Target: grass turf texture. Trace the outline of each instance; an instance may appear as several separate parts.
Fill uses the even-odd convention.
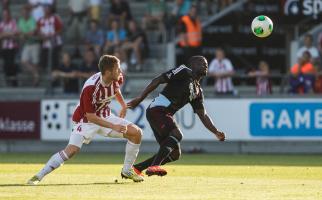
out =
[[[10,200],[15,199],[31,200],[42,199],[123,199],[153,200],[162,199],[180,199],[184,200],[191,199],[240,200],[264,199],[275,200],[317,200],[322,199],[322,157],[318,155],[218,155],[201,154],[193,155],[184,154],[180,161],[165,166],[168,172],[167,177],[145,177],[144,183],[135,183],[129,180],[121,180],[120,173],[124,154],[79,154],[65,165],[48,176],[37,186],[28,186],[24,183],[40,169],[49,158],[51,154],[22,154],[0,154],[0,199]],[[138,161],[142,160],[150,155],[140,155]],[[117,177],[118,182],[114,183]]]

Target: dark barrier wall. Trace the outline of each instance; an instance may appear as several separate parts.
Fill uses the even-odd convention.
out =
[[[18,102],[0,102],[0,140],[7,139],[40,139],[40,102],[26,102],[20,101]]]

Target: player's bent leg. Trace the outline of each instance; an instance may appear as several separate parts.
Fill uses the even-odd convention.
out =
[[[133,166],[138,154],[140,145],[141,144],[142,134],[142,130],[137,126],[133,124],[131,124],[127,126],[127,131],[123,136],[128,139],[128,141],[126,145],[124,163],[123,168],[121,174],[122,178],[127,178],[131,179],[135,182],[140,182],[144,180],[144,178],[139,174],[134,171]]]
[[[30,179],[28,180],[27,184],[31,185],[35,185],[39,183],[46,175],[50,173],[54,170],[58,168],[62,165],[63,165],[65,161],[69,160],[72,157],[79,152],[84,140],[83,136],[82,136],[78,134],[71,134],[70,140],[69,143],[64,150],[58,152],[51,157],[43,168],[35,175]]]
[[[168,137],[165,139],[158,152],[155,158],[150,167],[146,170],[146,174],[149,176],[154,175],[163,176],[167,174],[166,170],[161,168],[160,165],[166,161],[171,161],[171,153],[176,149],[180,149],[180,142],[182,139],[182,135],[181,131],[177,128],[174,128],[170,133]],[[179,159],[179,157],[174,157],[174,159]]]
[[[152,164],[152,166],[159,165],[161,165],[162,161],[170,155],[173,150],[178,148],[179,146],[179,144],[182,139],[182,135],[181,131],[177,128],[176,128],[172,130],[169,135],[164,141],[160,147],[160,148],[156,157]]]

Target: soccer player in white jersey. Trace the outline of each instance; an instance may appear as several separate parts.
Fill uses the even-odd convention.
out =
[[[66,161],[79,152],[83,143],[87,144],[91,141],[95,134],[99,134],[106,137],[119,138],[126,138],[128,141],[126,145],[124,164],[121,173],[122,178],[127,178],[131,179],[135,182],[140,182],[144,180],[143,177],[134,172],[133,165],[138,154],[142,135],[142,131],[139,127],[124,119],[127,109],[126,103],[125,103],[119,88],[119,85],[122,81],[120,66],[120,61],[116,56],[104,55],[100,59],[98,65],[100,72],[93,75],[84,84],[80,97],[80,101],[73,115],[73,120],[76,124],[73,128],[68,144],[65,149],[58,152],[51,157],[43,168],[34,176],[28,181],[28,184],[34,185],[39,183],[45,176],[62,165]],[[111,114],[109,105],[113,96],[121,104],[122,108],[118,117]]]

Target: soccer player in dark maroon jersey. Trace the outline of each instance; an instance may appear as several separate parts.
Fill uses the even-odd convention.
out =
[[[58,152],[51,157],[43,168],[34,176],[28,181],[28,184],[35,185],[39,183],[44,177],[55,169],[59,167],[66,161],[79,152],[84,142],[87,145],[97,133],[105,137],[120,138],[125,138],[128,140],[126,145],[124,163],[121,173],[122,178],[129,178],[136,182],[144,181],[143,177],[137,174],[132,167],[138,154],[142,136],[142,131],[139,127],[124,119],[126,114],[127,106],[122,96],[119,86],[122,80],[119,59],[114,56],[104,55],[100,58],[98,66],[100,71],[93,75],[85,82],[80,97],[80,101],[73,115],[73,120],[75,124],[70,137],[69,142],[65,149]],[[109,105],[113,97],[123,106],[118,117],[112,114],[111,114]]]
[[[155,175],[163,176],[167,174],[166,170],[159,166],[179,159],[181,154],[180,143],[182,139],[182,134],[173,117],[176,112],[188,103],[190,103],[194,111],[199,117],[206,128],[210,131],[221,141],[225,141],[225,134],[217,129],[208,115],[203,104],[204,99],[202,89],[200,85],[200,80],[207,75],[208,67],[207,60],[202,56],[193,56],[188,61],[187,66],[183,65],[166,72],[153,79],[140,95],[132,100],[127,104],[129,108],[135,108],[142,101],[154,90],[161,84],[166,84],[162,92],[152,102],[146,110],[146,116],[157,140],[160,146],[158,153],[142,162],[134,165],[135,171],[139,174],[146,169],[146,173],[148,176]]]

